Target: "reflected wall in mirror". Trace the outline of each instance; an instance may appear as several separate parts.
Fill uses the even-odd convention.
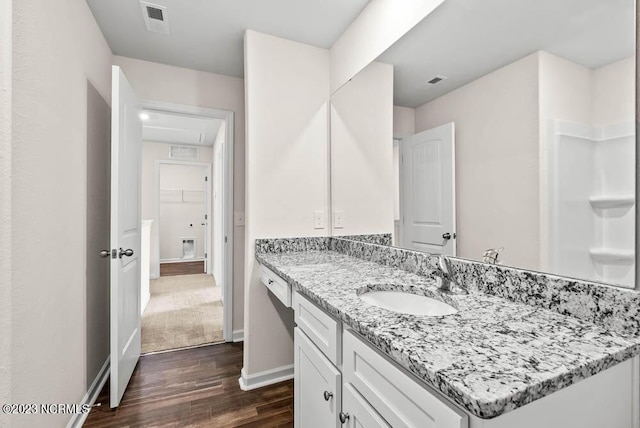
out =
[[[333,235],[392,233],[394,245],[427,252],[444,254],[629,287],[635,286],[635,0],[543,0],[535,2],[448,0],[332,97],[331,139],[332,207],[334,214]],[[389,104],[388,86],[393,79],[393,109]],[[392,64],[393,78],[381,71]]]

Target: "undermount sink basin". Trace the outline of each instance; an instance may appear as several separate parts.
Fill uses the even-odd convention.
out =
[[[360,299],[369,304],[393,311],[406,314],[428,316],[438,316],[451,315],[459,312],[455,308],[441,301],[425,296],[398,291],[371,291],[363,293],[359,297]]]

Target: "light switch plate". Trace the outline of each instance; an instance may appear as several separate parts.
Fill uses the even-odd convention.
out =
[[[341,210],[335,210],[334,213],[334,228],[339,229],[344,228],[344,212]]]
[[[245,226],[245,217],[244,212],[235,212],[234,215],[234,225],[237,226]]]
[[[314,211],[314,229],[325,229],[324,211],[320,210],[316,210],[318,211]]]

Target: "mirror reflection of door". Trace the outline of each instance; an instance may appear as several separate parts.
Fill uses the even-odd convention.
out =
[[[400,144],[400,242],[403,247],[435,254],[456,255],[455,169],[454,123],[450,123],[404,138]]]

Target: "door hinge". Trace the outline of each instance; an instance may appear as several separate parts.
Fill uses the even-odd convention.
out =
[[[209,219],[208,218],[208,216],[206,213],[205,215],[205,220]]]
[[[208,180],[208,178],[206,175],[205,177],[205,182],[209,181]]]
[[[204,256],[205,260],[207,257],[207,253],[205,253]]]
[[[224,241],[226,244],[227,242],[227,236],[225,236]]]

